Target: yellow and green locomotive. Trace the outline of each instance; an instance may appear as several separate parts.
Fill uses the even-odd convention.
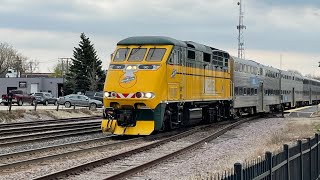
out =
[[[104,88],[104,107],[103,118],[101,126],[103,132],[111,132],[112,134],[127,135],[148,135],[155,131],[159,131],[168,130],[185,126],[202,121],[214,122],[224,118],[229,118],[232,114],[232,59],[228,53],[215,48],[189,41],[180,41],[169,37],[151,36],[144,36],[140,37],[130,37],[120,41],[117,46],[112,56],[112,60],[109,67]]]

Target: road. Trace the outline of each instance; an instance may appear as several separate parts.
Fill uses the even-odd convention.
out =
[[[284,112],[289,113],[288,117],[313,117],[314,114],[320,110],[320,106],[316,105],[312,105],[314,106],[307,106],[294,109],[291,109]]]

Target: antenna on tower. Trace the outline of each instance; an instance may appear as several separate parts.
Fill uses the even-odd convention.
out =
[[[244,41],[244,37],[243,32],[245,28],[246,30],[246,26],[243,25],[244,12],[242,10],[242,0],[241,0],[237,3],[239,6],[239,26],[238,24],[237,28],[239,32],[238,37],[238,58],[243,58],[243,59],[245,58]]]

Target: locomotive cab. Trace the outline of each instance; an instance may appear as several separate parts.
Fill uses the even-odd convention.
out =
[[[115,134],[140,135],[149,135],[155,130],[155,124],[154,120],[155,116],[155,110],[160,101],[164,98],[165,93],[161,87],[165,87],[166,83],[165,75],[166,73],[166,62],[171,52],[173,46],[167,42],[146,42],[147,39],[143,39],[139,41],[127,39],[126,40],[120,41],[112,57],[112,61],[110,64],[107,75],[104,90],[104,118],[101,126],[103,131],[109,131]]]

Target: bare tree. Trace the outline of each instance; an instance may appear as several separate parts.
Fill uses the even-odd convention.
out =
[[[36,60],[27,60],[25,64],[24,63],[25,71],[26,72],[32,73],[38,70],[39,68],[39,62]]]
[[[28,58],[27,57],[22,55],[23,54],[18,53],[16,56],[15,61],[14,59],[13,67],[17,72],[17,76],[18,76],[22,73],[26,72],[27,67],[26,66]]]
[[[286,71],[290,72],[301,75],[302,77],[302,74],[297,70],[288,70]]]
[[[6,43],[1,43],[0,41],[0,74],[4,74],[10,66],[11,67],[12,67],[16,58],[17,51],[10,45]]]

